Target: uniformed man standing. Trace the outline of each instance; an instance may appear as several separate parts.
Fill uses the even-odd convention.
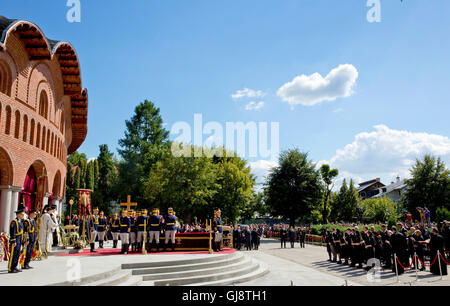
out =
[[[22,221],[24,217],[24,209],[19,209],[15,212],[16,218],[11,221],[10,226],[10,241],[9,239],[10,247],[10,255],[8,269],[8,273],[16,273],[21,271],[17,269],[17,264],[18,266],[19,259],[21,252],[23,233],[24,230]]]
[[[148,226],[149,219],[147,215],[148,211],[145,209],[143,209],[140,216],[137,219],[137,228],[138,232],[137,235],[138,251],[141,252],[142,248],[146,248],[146,241],[144,241],[144,235],[146,239],[147,238],[147,234],[146,234]]]
[[[156,243],[156,252],[159,252],[159,242],[160,234],[161,230],[162,218],[159,214],[159,210],[158,208],[154,208],[152,212],[152,216],[150,217],[149,224],[149,231],[150,235],[149,239],[150,247],[150,252],[151,252],[153,241],[157,242]]]
[[[134,211],[130,211],[130,219],[131,225],[129,237],[130,242],[131,246],[131,252],[136,252],[137,250],[136,242],[137,230],[137,219]]]
[[[90,245],[90,251],[92,252],[96,252],[95,249],[95,242],[98,234],[99,216],[98,214],[99,210],[100,209],[96,208],[93,210],[93,214],[89,219],[89,225]]]
[[[169,240],[170,239],[172,247],[172,251],[175,251],[175,244],[176,224],[177,219],[176,217],[173,208],[169,208],[168,211],[168,215],[165,221],[166,228],[165,229],[165,248],[166,250]]]
[[[113,217],[111,220],[111,233],[113,240],[113,248],[117,248],[118,241],[120,229],[120,221],[117,213],[114,213]]]
[[[126,210],[123,210],[119,221],[120,223],[120,238],[122,243],[122,247],[121,254],[128,254],[129,239],[129,235],[131,228],[131,222]]]
[[[213,228],[215,233],[214,246],[214,250],[217,251],[222,251],[221,244],[223,230],[222,227],[221,211],[220,209],[216,209],[214,213],[215,216],[213,222]]]
[[[108,222],[106,217],[104,216],[104,212],[100,212],[100,215],[98,219],[98,234],[99,248],[102,249],[103,249],[103,245],[105,238],[105,234],[108,226]]]
[[[36,211],[32,209],[29,213],[29,218],[24,221],[24,235],[28,235],[28,239],[26,247],[26,252],[23,269],[31,269],[33,268],[29,266],[29,264],[31,260],[34,248],[36,241],[36,225],[35,221],[36,215]]]

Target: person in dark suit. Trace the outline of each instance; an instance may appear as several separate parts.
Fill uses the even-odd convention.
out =
[[[284,248],[286,248],[286,242],[288,233],[287,232],[287,228],[286,230],[285,225],[281,225],[280,233],[281,247],[282,249],[284,244]]]
[[[293,227],[294,226],[290,226],[289,233],[289,238],[291,246],[291,248],[294,248],[295,238],[296,240],[296,233]]]
[[[439,257],[430,268],[430,272],[437,275],[448,275],[447,269],[447,265],[443,258],[445,253],[444,250],[444,244],[445,242],[443,236],[440,235],[437,228],[433,228],[430,240],[429,239],[430,253],[430,260],[433,261],[437,257]]]
[[[252,243],[251,243],[252,241],[251,232],[248,226],[247,226],[245,231],[245,235],[246,249],[247,251],[252,249]]]
[[[402,265],[404,266],[407,259],[407,252],[406,254],[407,246],[407,241],[405,235],[397,231],[397,227],[393,225],[392,230],[392,235],[390,238],[390,242],[392,249],[392,253],[394,254],[393,261],[393,272],[398,272],[398,276],[404,273],[404,269]]]

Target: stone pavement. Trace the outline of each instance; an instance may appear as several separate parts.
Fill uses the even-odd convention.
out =
[[[278,285],[289,285],[290,280],[294,280],[294,285],[342,285],[347,280],[349,285],[386,286],[450,286],[450,276],[444,276],[444,280],[440,280],[440,276],[436,276],[427,271],[419,272],[419,282],[415,281],[416,275],[414,270],[407,272],[399,277],[398,284],[395,274],[388,270],[380,272],[379,282],[369,281],[365,270],[353,268],[341,265],[327,261],[328,255],[324,247],[308,245],[304,249],[300,249],[298,243],[295,244],[295,248],[291,250],[289,242],[286,249],[281,249],[279,240],[262,239],[260,247],[258,251],[243,251],[243,252],[269,264],[271,272],[263,278],[242,284],[243,285]]]
[[[49,285],[66,282],[73,274],[74,269],[79,265],[80,278],[92,277],[99,274],[108,273],[112,272],[120,268],[122,263],[133,263],[165,261],[206,257],[215,256],[222,256],[218,254],[211,255],[207,254],[170,254],[166,255],[150,255],[146,256],[138,255],[91,256],[77,256],[73,257],[59,256],[49,256],[48,259],[40,261],[32,261],[30,265],[33,269],[14,274],[7,273],[8,262],[0,262],[0,286],[40,286]],[[112,243],[105,243],[105,248],[111,248]]]

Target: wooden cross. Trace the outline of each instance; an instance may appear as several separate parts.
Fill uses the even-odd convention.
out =
[[[121,203],[120,206],[127,207],[127,211],[130,211],[130,209],[133,205],[133,207],[137,206],[137,203],[132,203],[131,201],[131,197],[129,194],[127,197],[127,202],[125,203]]]

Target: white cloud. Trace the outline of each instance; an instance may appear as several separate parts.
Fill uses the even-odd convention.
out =
[[[317,72],[309,76],[305,75],[296,76],[292,81],[281,86],[277,92],[277,94],[283,101],[288,103],[293,106],[299,104],[305,106],[312,106],[323,102],[336,100],[337,98],[348,97],[352,95],[354,86],[358,77],[358,71],[352,64],[345,64],[337,67],[330,71],[325,78]]]
[[[260,98],[266,96],[266,95],[267,94],[260,90],[255,90],[247,88],[242,89],[244,90],[237,90],[237,92],[231,95],[232,98],[236,100],[236,99],[247,98]]]
[[[253,102],[248,103],[245,107],[246,110],[259,110],[264,107],[264,103],[265,104],[263,101],[257,102],[251,101]]]
[[[403,178],[409,177],[411,165],[414,165],[416,159],[420,159],[426,154],[430,154],[441,157],[448,166],[450,162],[450,139],[445,136],[435,134],[423,133],[418,133],[400,130],[391,129],[384,125],[376,125],[373,132],[363,132],[356,135],[354,141],[343,148],[336,151],[336,155],[328,161],[321,161],[320,164],[328,163],[333,167],[339,169],[341,179],[344,177],[348,178],[352,177],[356,182],[379,177],[385,183],[389,183],[398,175]]]
[[[249,164],[251,169],[251,173],[255,175],[256,176],[257,190],[261,190],[262,185],[260,184],[264,183],[271,169],[278,166],[278,163],[274,161],[264,160],[260,160],[253,162],[249,162]]]

